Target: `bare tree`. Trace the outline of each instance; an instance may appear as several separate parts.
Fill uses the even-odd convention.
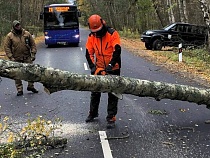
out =
[[[157,0],[152,0],[153,4],[154,7],[157,15],[161,23],[162,27],[165,25],[162,19],[162,18],[159,7],[159,2],[158,4]]]
[[[203,17],[205,22],[208,29],[209,30],[210,18],[209,16],[210,12],[210,4],[205,1],[207,0],[199,0],[201,5],[201,9],[203,13]],[[208,39],[207,48],[210,52],[210,38],[209,38]],[[209,37],[209,31],[208,32],[208,38]]]
[[[188,22],[187,8],[187,5],[186,0],[184,0],[182,1],[183,5],[183,10],[184,22]]]
[[[19,0],[18,5],[18,20],[22,21],[22,13],[23,7],[22,0]]]
[[[168,12],[169,17],[169,21],[170,23],[174,23],[175,21],[175,17],[174,16],[172,4],[171,0],[167,0]]]
[[[184,22],[183,9],[182,0],[178,0],[177,3],[178,1],[178,8],[180,20],[180,22]]]

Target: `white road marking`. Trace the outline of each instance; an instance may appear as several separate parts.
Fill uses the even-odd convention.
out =
[[[82,47],[80,47],[80,50],[83,51]]]
[[[88,64],[84,63],[84,68],[85,70],[89,70],[87,65]]]
[[[104,157],[105,158],[113,158],[109,144],[108,140],[105,138],[107,138],[106,133],[105,131],[99,131],[99,134],[100,138],[103,151]]]

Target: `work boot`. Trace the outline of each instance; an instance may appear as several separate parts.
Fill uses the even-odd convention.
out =
[[[89,123],[87,122],[91,122],[95,119],[94,118],[98,117],[98,113],[97,115],[93,115],[89,114],[85,121],[85,122]]]
[[[17,96],[22,96],[23,95],[23,91],[18,91]]]
[[[33,92],[34,93],[38,93],[38,91],[34,88],[27,87],[27,90]]]
[[[115,127],[115,125],[116,117],[114,115],[111,119],[107,119],[107,127],[106,125],[107,129],[111,129]]]

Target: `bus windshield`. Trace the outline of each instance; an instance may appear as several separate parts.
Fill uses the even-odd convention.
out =
[[[45,29],[66,29],[75,28],[79,28],[78,14],[76,10],[74,11],[72,7],[50,7],[48,8],[44,8],[46,9],[44,17],[44,25]],[[73,11],[70,10],[72,9]]]

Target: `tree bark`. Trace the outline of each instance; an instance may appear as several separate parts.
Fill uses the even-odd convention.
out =
[[[175,18],[174,17],[172,4],[171,0],[167,0],[167,4],[168,10],[167,8],[169,19],[169,23],[174,23],[175,22]]]
[[[164,25],[164,21],[162,20],[163,18],[162,19],[161,15],[158,2],[156,0],[152,0],[153,5],[158,18],[160,21],[162,27],[166,26]]]
[[[178,8],[180,9],[178,9],[180,17],[180,22],[184,22],[184,18],[183,9],[182,0],[178,0]]]
[[[205,22],[208,29],[208,39],[207,48],[210,52],[210,44],[209,31],[210,25],[209,27],[210,23],[210,16],[209,18],[210,14],[209,16],[210,12],[210,4],[205,1],[207,0],[199,0],[199,1],[201,5],[201,9],[203,13],[204,22]]]
[[[187,4],[186,0],[183,0],[182,4],[183,2],[183,15],[185,20],[184,21],[184,22],[188,22],[187,8]]]
[[[113,76],[109,75],[105,76],[84,75],[61,70],[52,68],[48,68],[38,65],[14,62],[0,59],[0,76],[12,79],[19,79],[27,81],[40,82],[47,89],[49,94],[55,92],[63,90],[87,91],[104,92],[111,92],[123,94],[129,94],[141,97],[153,97],[158,101],[165,98],[165,99],[178,100],[192,102],[199,104],[197,105],[203,104],[207,105],[207,108],[210,108],[210,89],[206,89],[198,88],[186,85],[172,84],[168,83],[151,81],[131,78],[118,76]]]

